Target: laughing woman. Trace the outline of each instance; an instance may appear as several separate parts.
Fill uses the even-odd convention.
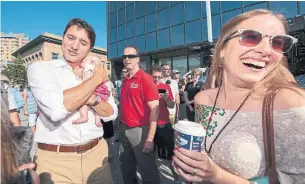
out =
[[[262,107],[264,97],[274,88],[280,88],[274,99],[273,110],[275,157],[276,169],[282,178],[286,179],[284,183],[305,184],[305,178],[305,100],[305,91],[300,88],[293,82],[289,82],[289,78],[280,63],[284,53],[288,52],[297,41],[294,37],[287,35],[288,27],[286,20],[282,15],[273,13],[267,10],[254,10],[237,16],[224,25],[217,43],[213,60],[215,68],[215,74],[220,82],[220,87],[200,92],[195,98],[195,121],[202,124],[207,131],[206,142],[204,143],[205,153],[193,152],[182,149],[175,150],[174,162],[178,167],[178,173],[188,181],[207,183],[247,184],[254,183],[251,179],[263,176],[266,170],[263,132],[262,123]]]

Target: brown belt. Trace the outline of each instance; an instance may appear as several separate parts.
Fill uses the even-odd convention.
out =
[[[83,153],[95,147],[99,142],[102,138],[97,138],[85,144],[76,146],[57,145],[54,145],[42,143],[38,143],[38,148],[42,150],[56,152],[72,152]]]

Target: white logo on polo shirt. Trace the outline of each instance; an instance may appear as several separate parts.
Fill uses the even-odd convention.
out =
[[[130,88],[138,88],[138,84],[137,84],[134,82],[133,81],[130,85]]]

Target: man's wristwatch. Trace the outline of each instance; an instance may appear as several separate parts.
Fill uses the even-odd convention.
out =
[[[95,97],[95,101],[93,105],[91,106],[95,106],[101,102],[102,100],[100,96],[96,95]]]

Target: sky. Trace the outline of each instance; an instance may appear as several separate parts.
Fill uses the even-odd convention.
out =
[[[95,30],[96,34],[96,41],[95,46],[107,48],[107,33],[106,10],[106,1],[98,1],[84,2],[80,1],[68,2],[69,1],[64,2],[58,1],[54,2],[31,1],[33,2],[10,1],[1,1],[1,32],[7,33],[11,32],[16,33],[23,33],[33,39],[45,32],[56,34],[62,36],[65,27],[69,20],[75,17],[81,18],[91,24]]]

